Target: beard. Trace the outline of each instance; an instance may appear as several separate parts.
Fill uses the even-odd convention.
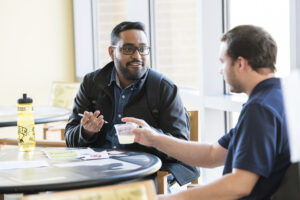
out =
[[[230,92],[237,93],[243,93],[244,92],[240,85],[230,85]]]
[[[134,81],[140,78],[145,74],[147,70],[147,66],[144,65],[146,64],[142,61],[134,59],[131,61],[126,63],[125,66],[121,64],[120,60],[116,59],[115,58],[114,62],[117,72],[123,77],[128,80]],[[129,69],[129,66],[134,62],[138,62],[143,67],[140,69]]]
[[[244,92],[242,87],[240,83],[237,80],[235,75],[233,74],[231,74],[230,77],[227,77],[227,80],[225,80],[229,86],[230,92],[237,93],[242,93]]]

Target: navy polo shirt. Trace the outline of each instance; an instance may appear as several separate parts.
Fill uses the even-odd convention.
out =
[[[136,80],[136,81],[126,88],[123,89],[120,85],[119,80],[117,77],[115,68],[113,68],[109,85],[113,85],[114,89],[114,98],[115,102],[114,107],[114,111],[113,118],[111,124],[116,124],[123,123],[121,120],[123,116],[123,111],[130,98],[136,89],[137,85],[140,80],[140,79]],[[116,135],[116,132],[114,126],[110,126],[112,127],[107,131],[106,137],[106,141],[104,143],[103,148],[124,149],[124,145],[120,144]]]
[[[219,144],[228,150],[224,168],[223,175],[231,173],[233,168],[246,170],[257,174],[260,176],[254,188],[249,196],[242,198],[243,199],[270,199],[270,196],[276,191],[285,172],[290,163],[290,157],[287,133],[287,128],[283,103],[282,91],[280,81],[278,78],[271,78],[261,82],[254,88],[249,97],[248,101],[244,104],[237,123],[236,127],[230,130],[230,132],[218,140]]]

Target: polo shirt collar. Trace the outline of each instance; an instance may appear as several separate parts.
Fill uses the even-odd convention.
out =
[[[281,79],[273,77],[275,78],[269,78],[262,81],[256,85],[250,94],[249,97],[250,98],[254,95],[262,90],[266,89],[264,88],[273,87],[280,87],[280,80]]]

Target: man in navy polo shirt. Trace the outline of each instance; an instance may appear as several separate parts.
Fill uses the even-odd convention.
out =
[[[272,37],[265,31],[259,27],[248,25],[242,25],[234,28],[223,35],[220,50],[220,60],[223,65],[222,73],[232,92],[241,93],[245,93],[249,96],[248,101],[244,104],[237,124],[235,128],[231,129],[229,133],[220,138],[216,144],[201,144],[178,140],[155,132],[142,120],[134,118],[124,118],[123,122],[135,122],[143,128],[138,128],[133,131],[136,134],[135,141],[147,146],[152,146],[156,148],[160,151],[164,152],[177,159],[189,164],[202,167],[214,167],[224,165],[223,177],[212,183],[174,194],[162,196],[158,199],[203,199],[207,200],[212,199],[270,199],[272,195],[277,189],[284,174],[290,163],[290,156],[288,143],[286,122],[280,80],[274,76],[277,50],[276,44]]]

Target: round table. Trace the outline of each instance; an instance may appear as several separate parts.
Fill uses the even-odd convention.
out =
[[[70,111],[66,109],[57,107],[47,106],[34,106],[34,111],[33,116],[36,124],[46,123],[65,120],[69,120],[68,119],[70,115]],[[16,126],[17,124],[17,117],[18,119],[17,111],[17,107],[15,106],[0,106],[0,127]]]
[[[19,152],[16,146],[12,148],[6,148],[0,151],[0,193],[35,193],[45,191],[50,191],[74,189],[96,186],[106,185],[137,179],[151,175],[160,169],[161,165],[160,159],[156,156],[151,154],[140,152],[132,152],[126,151],[120,154],[112,154],[109,158],[92,160],[83,160],[79,158],[63,158],[49,159],[46,155],[44,151],[65,150],[75,150],[80,148],[44,148],[38,147],[32,152]],[[14,166],[24,166],[32,162],[26,162],[29,161],[35,161],[47,163],[49,165],[44,167],[20,168]],[[13,164],[12,168],[8,167],[3,169],[3,166],[7,166],[7,163]],[[104,149],[92,149],[98,152]]]

